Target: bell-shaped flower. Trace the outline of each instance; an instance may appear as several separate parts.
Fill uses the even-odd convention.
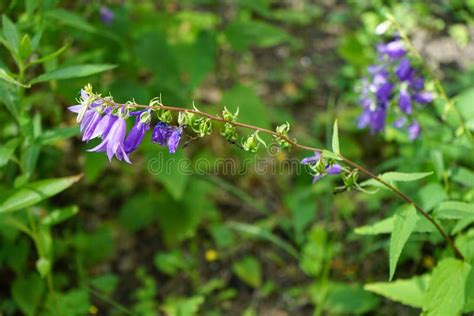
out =
[[[124,142],[126,131],[126,122],[124,118],[118,117],[113,124],[110,129],[110,130],[100,144],[93,148],[87,151],[94,152],[106,152],[110,162],[114,155],[118,160],[124,160],[128,163],[131,163],[126,152],[124,148]]]
[[[318,172],[314,175],[313,180],[313,184],[320,180],[322,178],[326,175],[335,175],[339,174],[342,170],[342,167],[338,164],[334,163],[334,164],[325,163],[324,161],[321,161],[321,155],[319,152],[315,152],[313,156],[307,157],[301,160],[301,164],[314,166],[318,164],[319,163],[323,163],[323,170],[322,172]]]
[[[140,114],[136,119],[135,124],[130,131],[127,136],[125,140],[124,147],[126,153],[129,153],[135,151],[141,143],[147,130],[149,130],[150,124],[148,119],[144,120]]]

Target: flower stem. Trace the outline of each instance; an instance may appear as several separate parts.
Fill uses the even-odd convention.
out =
[[[176,112],[183,112],[192,113],[199,116],[206,117],[214,121],[231,124],[235,126],[262,132],[279,138],[284,140],[297,148],[308,151],[321,153],[323,149],[308,146],[296,143],[296,140],[290,138],[279,134],[274,131],[244,123],[226,120],[220,116],[214,115],[194,109],[189,109],[172,106],[166,106],[161,104],[156,106],[132,104],[133,105],[119,104],[109,99],[103,98],[103,102],[113,107],[126,107],[126,106],[159,110],[160,109]],[[464,261],[464,257],[453,241],[438,223],[424,210],[409,197],[399,189],[396,187],[370,171],[340,154],[336,155],[348,165],[358,170],[362,173],[380,183],[393,192],[406,202],[414,206],[416,210],[432,224],[439,232],[454,252],[456,257]]]

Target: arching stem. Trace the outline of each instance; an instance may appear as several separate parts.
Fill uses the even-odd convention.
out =
[[[297,148],[308,151],[315,152],[323,152],[322,149],[299,144],[293,139],[279,134],[274,131],[244,123],[226,120],[220,116],[214,115],[194,109],[189,109],[178,107],[161,105],[143,105],[133,104],[129,105],[116,103],[108,98],[102,98],[103,102],[113,107],[122,107],[127,106],[139,108],[170,110],[168,111],[192,113],[199,116],[206,117],[214,121],[225,123],[229,123],[235,126],[265,133],[279,138],[284,140]],[[454,252],[456,257],[464,261],[464,256],[441,226],[424,210],[409,197],[399,189],[390,183],[384,180],[370,171],[340,154],[336,155],[348,165],[358,170],[362,173],[380,183],[393,192],[406,202],[414,206],[416,210],[432,224],[439,232]]]

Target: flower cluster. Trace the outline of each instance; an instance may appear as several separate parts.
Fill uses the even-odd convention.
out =
[[[382,132],[386,125],[387,118],[391,104],[396,104],[393,111],[396,117],[392,125],[397,128],[406,128],[410,139],[413,140],[419,136],[421,130],[418,122],[415,118],[414,108],[415,104],[424,105],[433,101],[433,94],[425,90],[424,78],[417,73],[407,56],[407,52],[401,39],[396,39],[385,44],[380,44],[377,46],[378,56],[378,63],[368,67],[368,76],[363,78],[360,101],[363,111],[358,120],[358,127],[361,128],[369,127],[372,133]]]
[[[98,145],[88,150],[91,152],[106,152],[109,162],[114,156],[119,160],[130,163],[129,154],[137,149],[144,139],[146,132],[150,129],[151,121],[151,109],[147,109],[138,111],[131,111],[128,109],[133,108],[133,104],[129,107],[125,105],[118,105],[112,102],[109,104],[110,98],[103,98],[92,93],[92,87],[86,86],[81,92],[78,106],[77,104],[68,108],[70,111],[78,114],[77,121],[80,125],[80,130],[82,134],[82,141],[88,142],[93,139],[98,138],[103,139]],[[183,130],[182,126],[171,126],[167,123],[159,121],[153,129],[152,138],[152,142],[163,146],[167,146],[170,153],[174,153],[179,144]],[[127,134],[127,127],[126,120],[131,117],[135,117],[135,121],[133,126]]]
[[[326,175],[336,175],[341,173],[342,168],[339,164],[335,163],[331,163],[327,161],[323,158],[319,152],[315,152],[313,156],[307,157],[301,160],[301,165],[308,165],[311,169],[314,174],[313,179],[313,184],[318,181]]]

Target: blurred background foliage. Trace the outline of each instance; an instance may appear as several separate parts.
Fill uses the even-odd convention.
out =
[[[389,9],[407,30],[428,63],[445,82],[450,96],[454,96],[470,127],[474,126],[473,1],[406,1],[214,0],[112,1],[0,0],[0,9],[19,32],[19,48],[26,33],[32,43],[42,34],[36,48],[23,59],[35,62],[20,76],[10,75],[0,82],[0,159],[0,193],[7,200],[12,189],[31,182],[41,190],[46,185],[61,185],[50,192],[66,191],[39,204],[20,205],[17,212],[0,212],[0,315],[256,315],[417,314],[416,303],[400,301],[413,307],[396,303],[362,288],[366,283],[387,281],[388,235],[378,235],[385,227],[369,225],[392,215],[401,203],[388,192],[366,195],[354,192],[332,194],[336,179],[325,179],[312,187],[309,175],[286,172],[259,174],[251,167],[245,174],[229,175],[222,171],[207,175],[185,175],[173,164],[167,175],[149,172],[149,162],[160,154],[167,159],[192,158],[191,171],[200,157],[215,162],[219,157],[233,159],[237,165],[253,156],[227,144],[217,133],[195,142],[171,156],[147,141],[132,158],[134,164],[108,163],[104,155],[84,151],[93,146],[80,143],[73,116],[65,108],[75,103],[79,89],[89,82],[104,95],[112,94],[118,101],[132,100],[145,104],[153,97],[161,95],[164,104],[185,107],[193,103],[204,111],[219,112],[223,105],[232,110],[240,108],[240,121],[267,128],[289,121],[293,135],[300,143],[329,148],[333,118],[338,117],[341,147],[346,155],[377,172],[392,170],[411,172],[435,171],[435,175],[415,184],[405,183],[401,187],[430,212],[442,201],[452,199],[470,202],[474,194],[473,154],[452,134],[448,124],[456,125],[454,118],[443,127],[432,114],[443,110],[441,103],[419,114],[424,136],[414,143],[390,126],[384,135],[375,136],[356,128],[355,120],[360,112],[355,86],[376,55],[374,45],[380,41],[373,29],[385,19],[383,13]],[[415,234],[410,238],[400,258],[397,278],[427,274],[448,249],[432,246],[443,242],[437,235]],[[456,242],[474,253],[473,218],[458,230]],[[0,49],[0,67],[8,74],[17,74],[19,69],[7,48]],[[278,162],[290,157],[301,159],[308,153],[282,152],[274,156],[263,150],[257,155]],[[33,83],[25,91],[7,79]],[[59,184],[36,181],[71,176]],[[11,24],[4,21],[2,31],[7,41]],[[53,70],[66,68],[72,73],[60,76]],[[69,68],[89,64],[91,68]]]

